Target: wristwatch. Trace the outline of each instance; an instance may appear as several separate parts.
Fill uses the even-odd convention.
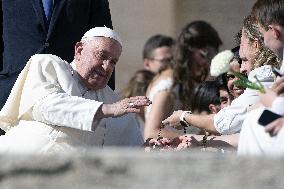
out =
[[[192,112],[190,111],[183,111],[180,117],[180,122],[182,126],[186,126],[188,127],[191,125],[186,121],[185,116],[187,114],[192,114]]]

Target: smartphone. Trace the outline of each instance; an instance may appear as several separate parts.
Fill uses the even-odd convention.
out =
[[[282,77],[283,75],[283,73],[278,69],[274,67],[273,66],[272,71],[276,76]]]
[[[265,109],[258,120],[258,123],[263,126],[265,126],[270,123],[277,119],[282,117],[282,116],[273,112],[269,110],[267,110]]]

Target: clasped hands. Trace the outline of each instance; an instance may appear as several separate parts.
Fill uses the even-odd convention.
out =
[[[195,147],[200,146],[200,141],[197,140],[193,135],[187,134],[188,135],[184,135],[174,138],[175,139],[170,139],[163,137],[159,137],[155,139],[153,138],[148,138],[144,144],[145,149],[146,151],[150,151],[154,149],[157,150],[165,151],[170,150],[181,150],[186,149],[190,147]],[[162,121],[161,127],[167,127],[180,128],[180,118],[183,112],[182,110],[177,110],[179,111],[174,111],[173,114],[166,119]]]
[[[198,147],[202,146],[199,144],[202,143],[193,136],[194,135],[188,134],[187,135],[183,135],[175,138],[173,139],[169,139],[164,137],[160,137],[156,139],[152,138],[148,138],[144,144],[145,150],[146,151],[158,150],[163,151],[167,151],[176,150],[174,151],[189,149],[187,148],[194,147]]]

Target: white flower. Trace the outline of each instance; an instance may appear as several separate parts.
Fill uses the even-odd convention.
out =
[[[229,71],[230,63],[232,60],[234,56],[234,54],[229,50],[225,50],[219,53],[213,58],[211,62],[210,73],[213,76],[218,76]]]

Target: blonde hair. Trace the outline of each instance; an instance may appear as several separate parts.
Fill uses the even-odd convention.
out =
[[[250,16],[248,16],[244,19],[243,30],[246,36],[249,40],[251,42],[257,41],[259,45],[259,47],[256,53],[254,64],[253,68],[257,68],[264,65],[269,65],[280,68],[279,67],[281,62],[280,60],[273,52],[264,45],[264,40],[262,35],[259,30],[258,25],[254,17]]]

